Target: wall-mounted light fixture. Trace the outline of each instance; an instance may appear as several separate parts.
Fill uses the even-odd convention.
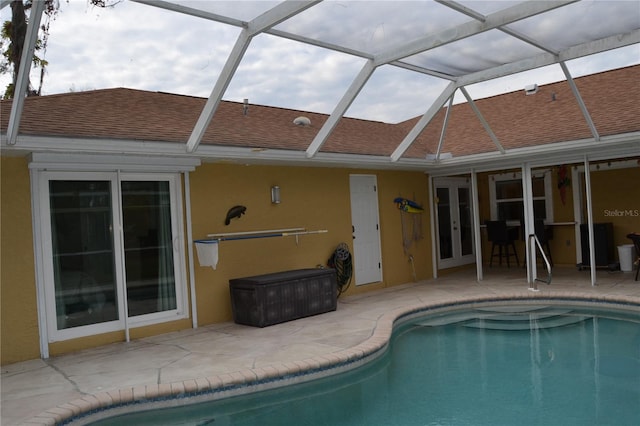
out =
[[[278,204],[281,202],[280,197],[280,187],[276,185],[271,187],[271,202],[274,204]]]

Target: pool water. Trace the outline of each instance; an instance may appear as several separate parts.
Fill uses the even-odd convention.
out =
[[[412,320],[396,328],[388,351],[376,361],[350,372],[298,385],[223,400],[124,415],[101,421],[96,425],[248,425],[368,426],[449,425],[566,425],[640,425],[640,314],[595,312],[581,308],[521,306],[490,307],[428,316]]]

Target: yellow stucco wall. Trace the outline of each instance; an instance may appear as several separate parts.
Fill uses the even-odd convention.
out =
[[[640,158],[638,167],[615,170],[591,171],[591,182],[593,197],[593,204],[592,209],[595,222],[609,222],[613,223],[614,245],[630,244],[631,240],[627,239],[626,235],[632,232],[640,232]],[[616,258],[618,254],[616,249]]]
[[[638,184],[640,180],[640,166],[620,169],[609,169],[603,164],[601,170],[591,171],[592,207],[595,223],[612,222],[614,233],[613,237],[615,246],[632,242],[625,236],[632,232],[640,232],[640,188]],[[555,226],[554,231],[554,237],[551,243],[554,263],[558,265],[575,265],[580,262],[575,258],[576,244],[581,244],[579,239],[576,243],[575,226]],[[570,183],[566,190],[566,199],[563,205],[557,185],[558,178],[558,167],[553,169],[553,190],[554,222],[574,222],[574,201],[572,193],[575,185],[584,188],[584,181]],[[587,217],[586,208],[586,200],[583,200],[581,208],[585,222]],[[618,255],[617,250],[614,249],[616,260]],[[580,164],[569,167],[583,166]],[[584,180],[584,174],[579,175]]]
[[[554,265],[565,266],[576,266],[576,255],[575,225],[558,225],[553,227],[553,238],[550,242],[550,246]],[[558,182],[559,166],[552,168],[551,176],[552,178],[552,195],[554,222],[561,223],[574,222],[574,211],[573,188],[574,182],[565,188],[565,198],[563,203],[560,191],[558,188]],[[567,165],[568,169],[568,176],[571,177],[571,165]]]
[[[353,282],[346,295],[412,281],[413,277],[408,255],[413,255],[418,279],[426,279],[431,272],[430,240],[428,214],[423,214],[423,227],[425,239],[412,247],[411,253],[403,254],[400,213],[392,200],[398,196],[415,197],[418,202],[427,201],[427,177],[421,173],[368,171],[325,168],[246,166],[222,164],[204,164],[191,175],[192,218],[194,239],[206,238],[206,234],[303,227],[309,230],[327,229],[326,234],[300,236],[298,246],[293,237],[259,239],[221,242],[219,246],[219,262],[216,270],[196,264],[195,273],[198,298],[197,308],[199,324],[206,324],[229,321],[232,317],[228,284],[229,279],[290,269],[309,268],[324,265],[339,243],[346,242],[353,253],[349,185],[349,174],[373,174],[377,176],[383,267],[383,282],[356,287]],[[228,209],[235,205],[245,205],[247,214],[225,226],[224,221]],[[270,202],[270,189],[274,184],[280,186],[281,204],[275,205]]]
[[[289,269],[314,267],[325,264],[339,242],[347,242],[352,252],[349,174],[372,174],[377,176],[383,268],[383,282],[355,287],[352,283],[347,295],[413,281],[413,271],[407,255],[413,255],[417,280],[431,277],[431,252],[428,213],[421,214],[424,239],[413,245],[407,254],[403,252],[400,213],[392,200],[399,195],[427,204],[427,177],[423,173],[315,168],[204,164],[190,175],[194,239],[204,238],[209,233],[302,227],[309,230],[328,229],[326,234],[300,236],[298,246],[293,237],[221,242],[219,268],[199,267],[196,258],[195,274],[199,325],[232,320],[228,279]],[[38,330],[29,173],[27,159],[2,156],[1,209],[2,345],[2,365],[40,357]],[[114,332],[49,344],[50,355],[56,355],[124,340],[124,332]],[[191,327],[191,320],[180,320],[130,330],[133,339]],[[236,203],[247,206],[247,213],[227,226],[223,223],[227,210]],[[270,187],[277,184],[281,187],[282,204],[273,206],[270,201]]]
[[[301,236],[297,245],[293,237],[220,242],[218,269],[195,265],[198,319],[200,325],[229,321],[232,317],[228,285],[229,279],[295,268],[311,268],[324,264],[339,243],[346,242],[353,253],[349,184],[349,174],[369,174],[377,177],[383,268],[383,282],[350,287],[346,294],[354,294],[413,281],[412,255],[417,280],[428,279],[432,276],[431,239],[428,208],[421,216],[424,239],[413,245],[406,253],[403,249],[401,216],[392,199],[399,196],[410,198],[427,207],[428,203],[427,176],[418,172],[375,171],[328,168],[315,168],[220,164],[203,164],[190,174],[193,229],[194,239],[206,238],[206,234],[300,227],[310,230],[327,229],[329,233]],[[1,157],[1,253],[1,360],[3,364],[39,357],[39,349],[29,173],[26,158]],[[640,167],[628,169],[592,172],[592,182],[595,220],[614,222],[615,244],[626,244],[625,234],[640,230],[640,218],[633,213],[640,208],[637,184],[640,179]],[[556,229],[552,250],[557,264],[575,264],[575,238],[572,226]],[[52,355],[123,340],[125,334],[117,332],[52,344],[48,347]],[[557,169],[553,171],[554,221],[573,221],[573,203],[570,186],[564,206],[556,189]],[[190,327],[190,319],[132,329],[131,337],[136,338]],[[478,175],[481,221],[489,219],[489,172]],[[228,209],[238,203],[247,206],[246,214],[225,227],[224,219]],[[281,205],[270,203],[270,189],[274,184],[281,187]],[[611,212],[633,212],[620,214]]]
[[[40,353],[39,346],[33,247],[33,239],[31,214],[30,180],[26,158],[2,157],[0,159],[0,307],[1,364],[5,364],[39,357]]]
[[[613,238],[615,246],[632,242],[625,236],[632,232],[640,232],[640,188],[638,184],[640,180],[640,162],[635,166],[619,169],[608,169],[607,165],[602,163],[600,170],[591,171],[592,209],[595,223],[611,222],[613,226]],[[577,263],[575,253],[575,228],[571,226],[560,226],[554,228],[554,239],[550,245],[556,264],[573,265]],[[554,222],[574,222],[574,200],[572,194],[575,185],[579,185],[584,189],[585,182],[572,182],[568,188],[565,203],[561,201],[560,192],[557,188],[558,176],[558,168],[553,168],[553,184]],[[581,208],[586,222],[586,200],[583,200]],[[617,250],[614,249],[616,260],[618,255]]]

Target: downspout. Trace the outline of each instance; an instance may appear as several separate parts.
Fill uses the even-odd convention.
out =
[[[189,279],[191,306],[192,326],[195,330],[198,326],[196,297],[195,282],[195,273],[193,253],[193,241],[192,224],[191,209],[190,186],[190,172],[186,171],[184,174],[186,222],[187,232],[187,240],[189,275]]]

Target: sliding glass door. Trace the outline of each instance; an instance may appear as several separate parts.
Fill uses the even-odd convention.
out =
[[[51,180],[49,184],[51,243],[52,289],[55,302],[55,321],[58,330],[118,320],[120,316],[116,282],[116,254],[114,250],[113,225],[113,203],[111,187],[112,182],[108,180],[88,180],[84,181],[62,180]]]
[[[183,252],[177,238],[181,216],[178,176],[105,173],[76,173],[42,172],[41,177],[41,197],[46,307],[50,340],[59,340],[121,329],[128,325],[147,324],[184,316]]]
[[[168,182],[146,181],[123,181],[122,186],[122,212],[124,236],[124,247],[128,314],[130,317],[176,309],[176,297],[172,231],[171,227],[170,190]]]

